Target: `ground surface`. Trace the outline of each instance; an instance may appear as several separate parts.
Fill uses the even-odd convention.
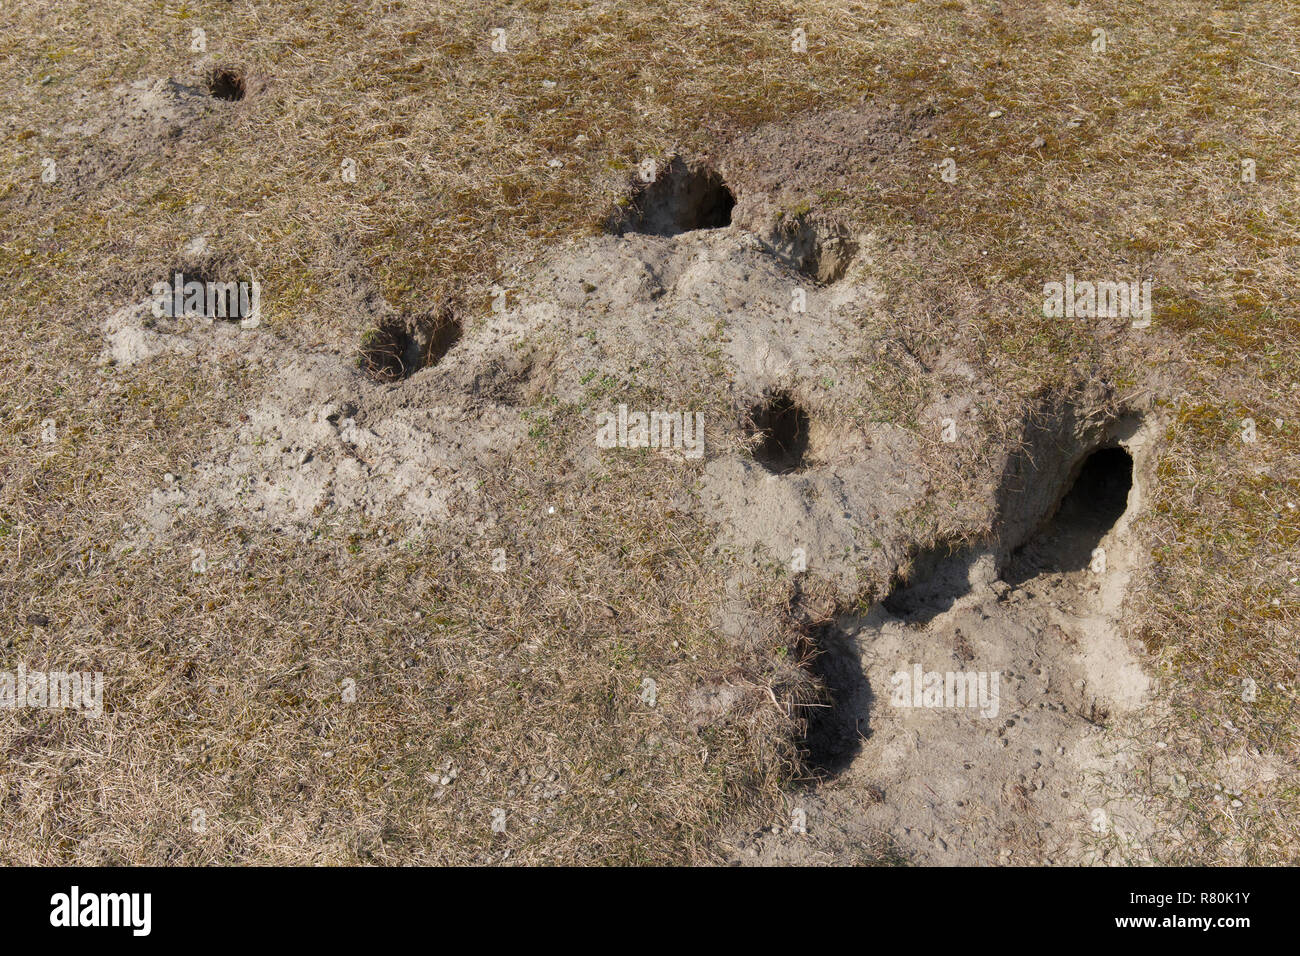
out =
[[[0,710],[0,858],[7,862],[1281,863],[1297,858],[1296,637],[1300,571],[1300,327],[1295,312],[1300,16],[1289,4],[969,3],[289,3],[235,3],[18,4],[0,11],[4,139],[0,168],[0,669],[103,671],[104,715],[31,708]],[[152,316],[150,287],[177,272],[214,281],[259,280],[260,323]],[[1152,323],[1045,316],[1043,284],[1085,279],[1152,281]],[[702,453],[598,441],[601,420],[620,409],[700,414]],[[997,676],[984,706],[904,706],[897,688],[912,671]]]

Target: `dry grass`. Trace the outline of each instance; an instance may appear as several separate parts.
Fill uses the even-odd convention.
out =
[[[1131,629],[1156,656],[1171,707],[1141,795],[1176,814],[1179,836],[1158,852],[1165,861],[1289,862],[1297,856],[1294,784],[1251,795],[1240,810],[1181,796],[1159,782],[1172,771],[1210,784],[1222,755],[1242,745],[1275,755],[1295,774],[1300,454],[1296,301],[1296,119],[1300,70],[1300,14],[1289,4],[967,2],[451,3],[57,3],[28,1],[0,11],[0,87],[7,104],[0,155],[0,285],[0,663],[105,670],[113,712],[102,722],[27,713],[0,715],[0,860],[38,862],[398,862],[714,860],[713,840],[741,815],[774,813],[796,729],[778,704],[803,691],[780,625],[740,650],[719,640],[712,614],[730,559],[706,553],[707,532],[671,509],[681,478],[647,461],[614,467],[597,488],[559,479],[574,411],[538,404],[534,451],[488,495],[517,528],[513,541],[382,543],[402,530],[339,520],[302,545],[195,520],[187,530],[215,563],[242,554],[246,569],[194,576],[187,553],[113,556],[123,516],[142,492],[199,455],[260,385],[245,369],[173,358],[130,370],[97,370],[99,315],[142,294],[201,230],[238,269],[262,277],[270,327],[293,342],[360,342],[367,317],[347,307],[340,262],[361,268],[400,311],[418,314],[451,299],[480,309],[489,289],[559,239],[595,228],[639,157],[708,148],[726,131],[804,111],[873,101],[933,104],[938,130],[907,174],[870,194],[812,197],[879,231],[894,314],[934,348],[961,340],[999,390],[1037,390],[1089,370],[1137,388],[1164,382],[1169,416],[1158,497],[1142,524],[1152,563],[1130,599]],[[82,187],[39,182],[43,157],[73,169],[83,142],[60,131],[74,118],[73,95],[144,77],[195,78],[217,61],[264,83],[203,133],[150,156],[100,156],[113,173]],[[1156,278],[1156,329],[1146,338],[1058,324],[1040,317],[1041,283],[1065,274]],[[755,703],[727,725],[698,731],[684,701],[703,680],[743,684]],[[902,391],[871,415],[907,424],[923,398]],[[506,547],[519,572],[500,577],[485,569],[491,547]],[[628,500],[619,468],[632,468],[653,499]],[[661,687],[659,708],[639,706],[636,688],[651,674]],[[758,595],[779,623],[784,580]],[[956,158],[958,183],[943,183],[930,163]],[[208,31],[208,57],[187,50],[195,25]],[[806,27],[810,53],[790,53],[789,31]],[[1111,31],[1106,55],[1088,50],[1094,27]],[[491,834],[489,812],[507,809],[508,835]],[[491,28],[506,27],[509,53],[491,52]],[[1258,443],[1239,440],[1245,416],[1260,422]],[[1241,158],[1257,161],[1258,182],[1240,182]],[[1258,701],[1240,701],[1241,678],[1258,682]],[[357,704],[339,700],[344,679],[357,681]],[[39,440],[45,418],[58,422],[56,444]],[[347,158],[359,165],[354,185],[338,176]]]

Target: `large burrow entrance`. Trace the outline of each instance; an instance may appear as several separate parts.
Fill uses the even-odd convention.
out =
[[[1109,446],[1093,451],[1078,465],[1067,490],[1050,516],[1023,544],[1013,550],[1001,577],[1009,583],[1017,585],[1044,572],[1073,572],[1082,570],[1091,564],[1095,550],[1127,510],[1133,482],[1133,459],[1125,447]]]
[[[749,431],[754,442],[753,453],[755,459],[772,474],[788,474],[804,468],[809,439],[809,416],[788,391],[776,391],[765,396],[763,400],[751,409],[748,418]]]
[[[690,231],[730,226],[735,197],[716,171],[701,163],[689,163],[678,156],[656,174],[652,182],[637,185],[627,204],[613,212],[607,222],[607,231],[617,235],[633,232],[659,236],[671,236]]]
[[[1007,496],[1011,504],[1004,504],[1002,539],[989,541],[944,540],[916,552],[896,573],[891,590],[879,605],[888,614],[914,624],[924,624],[952,608],[956,601],[996,576],[1015,587],[1043,573],[1067,574],[1097,567],[1098,548],[1128,510],[1134,483],[1134,459],[1125,445],[1107,443],[1077,458],[1071,468],[1064,456],[1055,460],[1040,449],[1036,469],[1028,482],[1019,470],[1013,471],[1014,487],[1040,487],[1033,479],[1048,482],[1047,494],[1018,492]]]
[[[824,688],[823,700],[806,708],[806,732],[802,743],[807,771],[819,778],[832,776],[846,769],[860,750],[862,741],[868,734],[868,722],[873,698],[854,639],[836,619],[813,628],[809,635],[810,654],[806,665]]]
[[[424,318],[417,320],[395,318],[382,323],[365,335],[360,348],[359,365],[373,379],[383,382],[397,381],[408,377],[421,369],[436,365],[460,338],[462,333],[461,322],[451,310],[445,310],[435,318]]]

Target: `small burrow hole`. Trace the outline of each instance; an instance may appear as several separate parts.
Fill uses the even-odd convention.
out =
[[[362,342],[360,362],[365,372],[378,381],[394,381],[407,377],[420,367],[420,352],[417,340],[403,320],[395,320],[380,325],[366,334]]]
[[[165,273],[159,275],[154,282],[150,283],[150,289],[159,284],[164,284],[173,289],[178,286],[183,290],[188,283],[196,282],[205,287],[216,281],[217,270],[209,262],[201,265],[178,265],[168,269]]]
[[[1090,453],[1076,469],[1074,478],[1051,516],[1031,538],[1013,552],[1009,565],[1003,576],[1009,583],[1018,584],[1044,571],[1068,572],[1081,570],[1090,564],[1094,551],[1127,510],[1129,497],[1133,482],[1133,460],[1128,451],[1120,446],[1109,446]]]
[[[626,205],[614,210],[607,222],[608,231],[620,235],[631,232],[662,236],[672,236],[689,231],[720,228],[730,225],[735,197],[718,173],[705,165],[688,163],[678,156],[658,172],[653,181],[647,184],[637,183]]]
[[[175,266],[157,278],[149,290],[151,313],[146,319],[146,327],[152,327],[157,320],[187,317],[237,321],[254,315],[258,304],[259,288],[252,276],[241,275],[230,261],[206,258],[201,261]]]
[[[804,467],[809,438],[809,417],[788,392],[780,391],[770,394],[750,411],[750,420],[756,444],[753,451],[754,459],[774,474],[788,474]]]
[[[436,365],[459,340],[462,333],[461,322],[449,309],[435,318],[414,320],[398,317],[382,323],[365,335],[361,347],[360,364],[364,371],[377,381],[389,382],[403,379],[424,368]]]
[[[472,387],[473,393],[477,398],[496,404],[514,406],[523,402],[533,370],[532,358],[510,359],[499,358],[491,361],[475,375]]]
[[[230,102],[242,100],[245,95],[245,80],[243,74],[235,69],[218,67],[210,71],[206,79],[206,89],[211,96],[217,99]]]

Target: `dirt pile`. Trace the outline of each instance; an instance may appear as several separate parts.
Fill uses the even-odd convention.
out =
[[[126,541],[145,548],[173,540],[179,521],[192,511],[308,536],[318,522],[355,512],[417,528],[433,521],[477,534],[510,517],[484,512],[478,490],[486,479],[525,465],[539,405],[562,412],[547,439],[560,443],[575,474],[594,476],[608,454],[666,454],[696,478],[680,507],[716,529],[714,547],[745,555],[754,580],[776,571],[819,598],[794,599],[812,650],[806,662],[829,689],[829,705],[812,717],[805,742],[809,768],[826,782],[802,798],[815,823],[801,846],[771,836],[736,848],[740,859],[775,860],[844,849],[883,831],[911,858],[965,862],[1080,858],[1091,821],[1086,777],[1103,762],[1095,746],[1110,712],[1143,705],[1147,679],[1119,627],[1120,606],[1134,557],[1129,530],[1151,476],[1152,427],[1139,408],[1119,408],[1113,387],[1095,383],[1039,400],[993,395],[954,351],[919,356],[873,280],[878,236],[850,230],[831,207],[799,205],[862,176],[885,176],[913,137],[924,135],[925,111],[893,111],[818,119],[816,138],[800,123],[739,139],[722,161],[676,160],[611,214],[609,233],[560,247],[495,309],[408,319],[373,301],[375,329],[354,352],[292,349],[268,331],[200,321],[158,327],[142,302],[107,317],[105,361],[139,364],[168,351],[249,362],[269,372],[265,397],[216,438],[210,456],[150,495]],[[933,470],[940,414],[959,437],[971,495],[956,501]],[[892,398],[893,376],[906,376],[920,397],[919,428],[906,429],[870,413]],[[962,707],[926,704],[931,673],[975,675]],[[720,692],[701,696],[699,708],[718,720],[736,702]],[[691,447],[687,421],[703,421],[703,448]],[[196,94],[149,89],[181,108]],[[720,631],[743,640],[721,616]]]

